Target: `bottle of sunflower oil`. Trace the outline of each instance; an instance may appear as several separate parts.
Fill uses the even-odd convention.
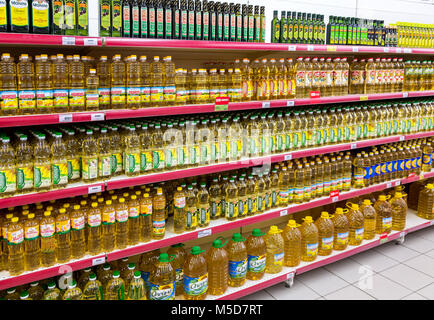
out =
[[[96,66],[96,74],[99,79],[98,94],[99,99],[98,103],[100,110],[110,109],[110,88],[111,84],[110,65],[107,61],[107,56],[101,56]]]
[[[194,246],[191,250],[186,256],[183,269],[184,269],[184,300],[204,300],[206,297],[208,289],[208,275],[207,262],[204,255],[202,254],[206,250],[201,250],[199,246]]]
[[[350,209],[346,215],[348,220],[349,228],[349,239],[348,243],[353,246],[360,245],[364,237],[364,215],[360,212],[358,204],[347,202],[346,206]]]
[[[53,76],[52,72],[51,63],[48,59],[48,57],[46,54],[42,54],[39,60],[37,60],[35,65],[36,85],[36,101],[37,113],[51,113],[53,106],[53,90],[52,92],[53,84]]]
[[[271,170],[270,180],[271,198],[270,200],[271,204],[271,208],[275,208],[279,206],[280,206],[280,190],[279,181],[280,181],[279,177],[280,175],[278,174],[276,169]],[[289,202],[289,178],[288,180],[288,204]]]
[[[394,197],[389,201],[392,207],[392,230],[401,231],[405,229],[406,222],[407,208],[407,204],[403,197],[403,194],[400,192],[396,192]]]
[[[19,107],[21,114],[31,114],[35,113],[36,105],[35,78],[34,69],[34,65],[31,58],[26,54],[21,54],[19,58],[19,62],[17,64],[18,91],[18,101]]]
[[[376,233],[376,212],[370,200],[369,199],[365,199],[362,204],[360,208],[360,210],[362,213],[364,217],[364,239],[366,240],[370,240],[374,238]]]
[[[134,245],[140,242],[140,221],[139,217],[140,213],[140,204],[137,198],[137,195],[131,195],[127,205],[128,205],[128,245]]]
[[[153,224],[152,239],[160,239],[164,238],[166,227],[166,198],[163,192],[163,188],[157,188],[157,191],[153,198],[153,209],[152,216]]]
[[[175,270],[176,274],[175,289],[175,295],[179,296],[184,293],[184,265],[186,254],[183,243],[179,243],[171,246],[167,252],[170,257],[174,257],[171,262],[172,266]]]
[[[256,202],[256,213],[263,213],[265,210],[265,182],[263,178],[263,174],[262,172],[258,172],[257,177],[255,184]]]
[[[102,229],[102,214],[97,202],[92,202],[91,207],[88,212],[87,217],[87,222],[86,220],[88,230],[87,241],[87,250],[90,255],[95,255],[101,252],[102,246],[102,237],[101,233]]]
[[[301,258],[302,242],[302,236],[299,227],[301,226],[297,224],[295,220],[289,220],[288,223],[283,230],[282,235],[284,243],[284,254],[283,265],[287,267],[294,267],[299,265]]]
[[[116,246],[115,247],[116,217],[116,211],[113,205],[112,200],[107,200],[102,210],[102,249],[107,252],[110,252],[114,250]]]
[[[307,216],[303,219],[304,221],[300,228],[302,239],[301,246],[302,244],[301,259],[303,261],[312,261],[316,259],[318,252],[318,230],[311,216]]]
[[[277,206],[282,207],[287,207],[289,202],[289,187],[290,189],[289,183],[290,177],[286,167],[283,167],[278,176],[278,187],[279,191],[278,195]]]
[[[124,162],[124,168],[126,175],[130,176],[134,176],[140,174],[140,141],[139,137],[136,132],[135,127],[132,125],[128,127],[128,131],[125,135],[124,145],[125,149],[123,156]]]
[[[296,203],[301,203],[303,202],[305,182],[305,171],[304,167],[300,164],[298,164],[296,169],[295,172],[295,178],[294,191],[293,202]]]
[[[110,92],[111,100],[111,109],[121,109],[125,107],[126,99],[126,70],[124,61],[122,61],[120,53],[113,56],[111,66],[110,64],[111,86]]]
[[[57,286],[56,285],[54,281],[50,281],[47,286],[47,290],[44,293],[42,300],[60,300],[61,298],[61,294],[59,289],[55,287]]]
[[[84,234],[85,224],[85,218],[79,204],[74,206],[73,210],[70,216],[71,224],[71,257],[74,259],[78,259],[84,256],[86,252],[85,233]]]
[[[256,214],[257,210],[257,200],[256,193],[255,188],[256,190],[256,184],[253,175],[249,174],[248,177],[246,184],[247,207],[247,215],[250,216]]]
[[[434,204],[434,185],[432,184],[427,184],[425,187],[418,192],[417,212],[417,216],[422,218],[431,220],[434,219],[434,210],[433,212]]]
[[[68,183],[68,174],[67,157],[67,153],[66,146],[62,138],[62,134],[58,132],[52,134],[53,140],[51,144],[51,160],[52,182],[52,188],[56,189],[65,187]]]
[[[126,107],[129,109],[137,109],[141,107],[141,86],[140,88],[141,81],[141,77],[140,62],[137,61],[137,55],[131,55],[127,60],[125,65],[126,73]]]
[[[26,221],[24,221],[24,252],[25,270],[30,271],[37,269],[40,265],[40,243],[39,245],[40,226],[38,221],[35,217],[35,213],[29,213]]]
[[[328,212],[322,211],[320,217],[314,222],[318,230],[319,244],[318,255],[323,256],[330,255],[333,249],[334,231],[334,226],[330,216]]]
[[[213,241],[212,247],[208,251],[206,255],[206,261],[208,269],[208,293],[211,295],[222,295],[226,291],[228,287],[229,273],[228,274],[229,266],[229,258],[227,250],[223,247],[227,244],[227,241],[222,244],[223,238],[220,237]]]
[[[119,198],[118,203],[115,207],[116,217],[116,231],[115,240],[117,249],[122,249],[126,247],[128,243],[128,206],[125,201],[125,198]]]
[[[93,135],[93,130],[87,128],[86,135],[82,142],[82,179],[86,182],[95,181],[98,177],[98,153],[99,153],[97,141]]]
[[[152,270],[149,277],[149,285],[148,296],[149,300],[174,300],[175,296],[175,291],[176,273],[172,266],[170,262],[174,257],[170,259],[167,253],[161,253],[157,262],[155,266]]]
[[[244,242],[246,239],[242,237],[240,233],[235,233],[232,238],[228,245],[227,250],[229,258],[229,279],[228,284],[232,287],[238,287],[243,285],[246,279],[247,269],[247,249]]]
[[[59,209],[59,213],[56,217],[56,257],[58,263],[65,263],[70,259],[71,255],[71,233],[70,235],[71,227],[70,218],[68,213],[67,213],[65,208]]]
[[[19,275],[24,272],[25,268],[24,249],[25,251],[24,242],[24,229],[18,217],[12,217],[11,221],[7,229],[8,256],[8,260],[7,264],[9,273],[11,276],[15,276]]]
[[[187,188],[186,199],[186,205],[185,209],[186,215],[185,219],[186,221],[185,230],[188,231],[196,230],[197,226],[198,204],[198,199],[193,189],[193,185],[189,185]]]
[[[43,217],[40,222],[40,233],[41,237],[40,242],[40,255],[41,265],[44,267],[48,267],[53,266],[56,262],[56,245],[55,230],[56,232],[55,223],[55,219],[51,215],[51,211],[45,211]]]
[[[67,112],[69,104],[68,98],[69,78],[68,79],[69,71],[69,64],[64,58],[63,54],[57,54],[57,55],[52,64],[53,80],[53,112]]]
[[[83,300],[102,300],[103,298],[103,288],[101,282],[99,281],[94,273],[93,273],[89,276],[89,280],[86,284],[83,289]]]
[[[254,229],[249,237],[246,242],[247,252],[247,273],[246,277],[250,280],[258,280],[262,278],[266,270],[267,248],[266,240],[264,238],[265,233],[262,233],[260,229]]]
[[[284,258],[284,241],[282,235],[281,236],[282,231],[276,226],[271,226],[269,232],[266,234],[264,239],[266,244],[266,267],[265,272],[273,274],[281,272],[282,270]]]
[[[243,218],[247,216],[247,185],[244,180],[244,176],[240,176],[237,182],[238,186],[238,218]]]
[[[231,178],[227,187],[225,191],[225,216],[228,221],[232,221],[237,219],[238,217],[238,189],[234,179],[232,178]]]
[[[209,192],[210,202],[210,218],[211,220],[215,220],[221,217],[221,210],[222,192],[221,187],[218,182],[218,178],[214,177],[208,191]],[[247,209],[245,209],[246,214],[247,213]],[[246,193],[244,197],[247,197]],[[246,202],[247,204],[247,199]]]
[[[146,286],[145,281],[141,278],[140,271],[135,271],[134,274],[133,279],[132,279],[127,287],[126,292],[127,300],[147,300]]]
[[[198,206],[198,226],[201,227],[205,227],[209,225],[210,217],[210,213],[209,194],[205,182],[201,182],[199,191],[197,195],[198,201],[197,200]],[[238,203],[236,203],[237,207]]]
[[[125,298],[125,284],[124,280],[120,277],[120,271],[116,270],[112,272],[112,278],[108,281],[105,287],[105,291],[103,296],[105,301],[106,300],[124,300]]]
[[[374,207],[376,211],[377,215],[376,226],[376,234],[390,233],[392,229],[392,218],[393,210],[391,205],[387,200],[387,196],[383,195],[379,195],[379,199],[375,202]]]
[[[86,79],[84,62],[80,61],[80,55],[73,55],[73,61],[69,65],[69,85],[70,87],[68,100],[69,102],[69,111],[85,111],[85,88],[86,84],[85,81]]]
[[[349,222],[347,216],[344,214],[348,212],[348,209],[344,209],[337,207],[334,216],[333,214],[332,220],[334,227],[334,237],[333,250],[345,250],[348,244],[349,230]]]

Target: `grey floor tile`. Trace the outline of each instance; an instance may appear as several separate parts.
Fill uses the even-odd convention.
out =
[[[296,281],[300,281],[314,291],[323,297],[326,294],[330,293],[344,287],[348,285],[349,283],[345,281],[323,268],[319,268],[305,273],[297,277]]]
[[[402,300],[428,300],[427,298],[417,293],[413,293],[401,299]]]
[[[282,283],[275,285],[266,289],[265,290],[277,300],[311,300],[316,299],[320,297],[320,295],[308,287],[296,278],[294,280],[293,286],[290,288],[288,288]]]
[[[417,291],[417,293],[430,300],[434,300],[434,284],[431,284]]]
[[[434,258],[432,258],[426,255],[420,255],[416,257],[408,260],[404,262],[404,264],[409,266],[430,276],[434,278]]]
[[[238,300],[275,300],[275,298],[269,294],[269,293],[264,290],[262,290],[241,298]]]
[[[434,259],[434,250],[431,250],[423,254],[428,256],[429,256],[429,257]]]
[[[412,293],[412,291],[390,280],[379,274],[374,274],[372,277],[372,282],[367,281],[365,284],[367,286],[362,286],[358,285],[358,288],[377,299],[382,300],[395,300],[400,299]]]
[[[434,282],[434,278],[431,277],[404,264],[399,264],[380,273],[382,275],[387,278],[396,282],[413,291],[416,291]]]
[[[417,236],[433,242],[434,242],[434,229],[433,227],[430,227],[411,233]]]
[[[413,233],[406,236],[403,245],[404,246],[410,249],[412,249],[421,253],[424,253],[434,249],[434,242],[425,239],[417,235],[417,233]]]
[[[372,250],[368,250],[351,257],[354,260],[365,267],[373,270],[373,272],[380,272],[393,266],[399,263],[399,262],[384,255],[376,251]]]
[[[327,300],[375,300],[374,298],[365,292],[356,287],[356,286],[351,285],[346,287],[345,287],[334,292],[326,295],[323,297]]]
[[[375,248],[374,249],[375,251],[395,260],[402,262],[409,259],[421,254],[419,252],[408,248],[402,245],[398,245],[393,241]]]
[[[324,268],[346,281],[350,283],[352,283],[356,282],[360,279],[361,275],[360,269],[361,265],[357,262],[355,260],[347,259],[343,259],[345,260],[338,261],[329,265],[325,266]]]

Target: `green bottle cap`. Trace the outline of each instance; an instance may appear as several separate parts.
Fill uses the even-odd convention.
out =
[[[232,241],[235,242],[241,242],[246,240],[246,239],[242,237],[240,233],[235,233],[234,235],[233,233]]]
[[[176,244],[175,244],[170,247],[176,248],[181,247],[182,247],[186,244],[180,243]]]
[[[159,259],[160,262],[169,262],[169,257],[167,253],[161,253]]]
[[[266,233],[262,233],[260,229],[255,229],[252,231],[252,235],[256,237],[264,236],[265,234]]]
[[[198,246],[194,246],[193,248],[192,246],[191,253],[191,254],[196,255],[197,255],[205,251],[206,250],[200,250],[202,249]]]
[[[134,273],[134,277],[137,278],[141,277],[141,275],[140,271],[135,271]]]
[[[91,275],[90,273],[89,280],[93,280],[92,281],[97,279],[96,275],[93,273]]]
[[[135,268],[135,264],[133,263],[129,263],[128,265],[128,269],[134,269]]]
[[[28,291],[23,291],[22,293],[21,291],[20,297],[23,298],[27,298],[29,295]]]
[[[50,281],[52,282],[49,282],[47,286],[48,288],[49,289],[53,289],[57,286],[56,285],[54,281]]]
[[[113,276],[115,277],[119,277],[120,276],[120,272],[118,270],[114,270],[116,271],[113,271]]]

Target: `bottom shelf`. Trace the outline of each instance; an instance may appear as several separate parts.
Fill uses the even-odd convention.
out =
[[[235,288],[229,287],[223,295],[217,296],[208,295],[206,300],[234,300],[261,290],[276,284],[280,283],[300,274],[343,259],[356,254],[362,252],[390,241],[395,240],[407,234],[407,233],[415,231],[434,225],[434,220],[428,221],[417,216],[414,210],[409,209],[407,215],[406,228],[402,231],[392,231],[388,236],[378,235],[372,240],[364,240],[360,246],[349,246],[346,250],[340,251],[333,251],[331,255],[327,256],[318,256],[316,260],[312,262],[302,262],[296,267],[283,267],[283,269],[280,273],[274,274],[264,274],[264,277],[260,280],[255,281],[247,280],[243,286]]]

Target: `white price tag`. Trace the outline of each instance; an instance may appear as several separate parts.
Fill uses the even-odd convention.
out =
[[[403,98],[407,98],[408,96],[408,92],[403,92]]]
[[[263,102],[262,103],[262,108],[270,108],[270,101],[265,101]]]
[[[72,122],[73,120],[73,115],[71,114],[60,114],[59,117],[59,123],[66,122]]]
[[[287,274],[287,280],[292,279],[294,278],[295,272],[293,271]]]
[[[62,45],[75,45],[75,37],[67,37],[63,36],[62,39]]]
[[[312,45],[308,45],[307,47],[307,51],[314,51],[314,46]]]
[[[401,53],[401,48],[396,48],[396,53]]]
[[[288,47],[288,51],[296,51],[296,46],[294,45],[289,45]]]
[[[286,208],[285,210],[281,210],[280,212],[280,216],[284,216],[288,214],[288,210]]]
[[[87,46],[97,46],[98,44],[98,39],[96,38],[85,38],[84,41],[84,45]]]
[[[95,113],[91,114],[91,121],[100,121],[104,120],[105,116],[105,114],[103,113]]]
[[[105,257],[102,257],[98,258],[94,258],[92,261],[92,266],[99,265],[105,263],[106,260]]]
[[[385,47],[384,50],[385,53],[388,53],[389,52],[389,48],[387,47]]]
[[[389,182],[386,184],[386,188],[391,188],[392,186],[391,182]]]
[[[212,229],[207,229],[205,230],[199,231],[198,234],[198,238],[207,237],[205,236],[210,236],[212,233]]]
[[[412,49],[408,48],[404,48],[404,53],[412,53]]]
[[[354,47],[354,45],[352,48],[352,52],[359,52],[359,48],[358,47]]]
[[[401,185],[401,181],[400,180],[395,182],[395,186],[397,186]]]
[[[400,136],[400,141],[404,141],[405,140],[405,136]]]
[[[333,197],[332,198],[332,203],[335,203],[339,201],[339,197],[337,196]]]
[[[91,186],[88,188],[88,192],[89,194],[91,193],[95,193],[102,192],[102,186],[100,185],[96,186]]]
[[[288,100],[287,102],[287,106],[294,106],[295,105],[295,101],[293,100]]]
[[[284,158],[285,161],[292,160],[292,154],[288,154],[290,155],[285,155]]]
[[[357,147],[357,143],[351,143],[351,149],[356,149]]]

